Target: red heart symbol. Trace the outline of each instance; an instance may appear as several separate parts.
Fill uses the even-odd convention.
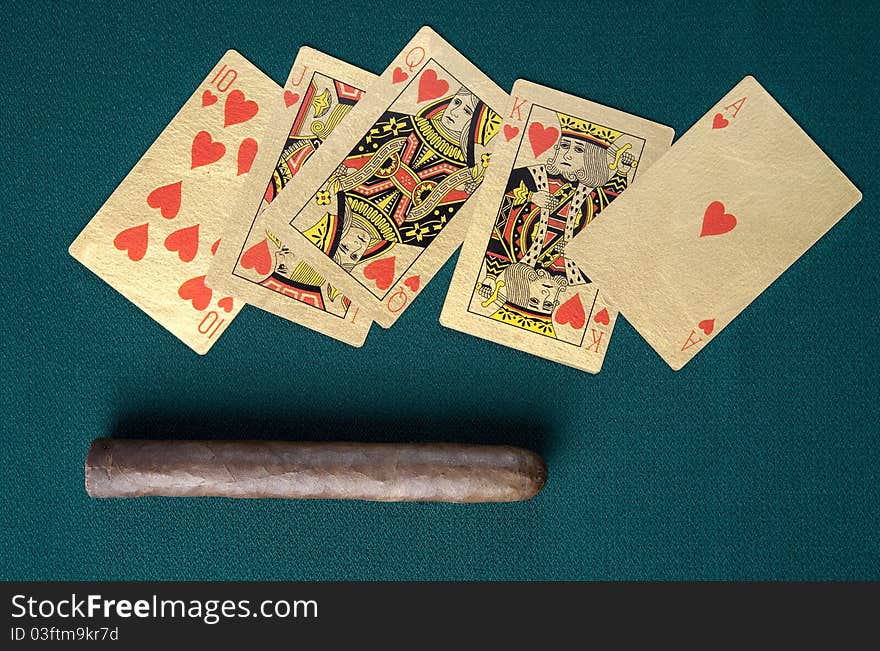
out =
[[[408,74],[405,72],[399,66],[394,69],[392,77],[392,83],[395,84],[400,83],[404,81],[408,78]]]
[[[585,323],[586,317],[582,303],[578,293],[577,293],[560,306],[556,312],[555,319],[560,324],[568,324],[576,330],[581,329]]]
[[[725,212],[725,207],[723,203],[719,201],[714,201],[705,209],[700,237],[724,234],[732,230],[737,225],[737,220],[735,216]]]
[[[249,172],[258,150],[258,144],[256,140],[252,138],[246,138],[240,144],[237,157],[238,170],[237,175],[245,174]]]
[[[153,190],[147,197],[147,203],[151,208],[160,209],[162,216],[167,219],[173,219],[178,214],[181,203],[181,198],[182,180],[178,182],[158,187]]]
[[[300,97],[298,93],[295,93],[285,89],[283,96],[284,102],[286,107],[288,108],[293,105],[298,101]]]
[[[191,262],[197,254],[199,241],[198,242],[199,226],[197,223],[196,225],[180,229],[167,236],[164,243],[165,248],[169,251],[178,253],[180,260],[184,262]]]
[[[217,305],[227,313],[231,312],[233,305],[233,298],[230,296],[228,296],[223,298],[218,301]]]
[[[388,289],[393,281],[395,268],[396,256],[389,257],[376,260],[368,264],[364,269],[364,276],[368,279],[374,280],[377,287],[382,290]]]
[[[210,133],[206,131],[200,131],[196,135],[192,142],[191,153],[192,157],[191,164],[191,169],[210,164],[215,162],[224,156],[226,149],[222,143],[213,141]]]
[[[700,322],[698,326],[706,335],[710,335],[714,329],[715,319],[708,319]]]
[[[218,97],[209,90],[205,90],[202,95],[202,106],[205,107],[212,105],[218,101]]]
[[[222,239],[218,239],[218,240],[214,242],[211,248],[211,251],[212,255],[215,255],[220,244],[221,240]]]
[[[226,100],[224,111],[224,127],[226,127],[245,122],[253,118],[257,113],[259,108],[257,103],[246,99],[244,93],[240,90],[235,89],[229,94]]]
[[[506,124],[503,129],[505,137],[508,142],[514,138],[520,132],[518,127]]]
[[[210,303],[212,294],[212,290],[205,285],[205,275],[196,277],[192,278],[186,281],[179,287],[178,294],[183,300],[191,301],[193,307],[197,310],[201,311],[208,307]]]
[[[130,260],[137,262],[143,259],[147,250],[148,242],[148,222],[144,224],[126,229],[118,233],[113,241],[114,245],[118,250],[126,252]]]
[[[528,133],[531,146],[535,156],[538,157],[548,149],[555,144],[559,134],[558,130],[552,126],[545,128],[540,122],[534,122],[529,126]]]
[[[415,275],[417,276],[412,276],[406,279],[404,283],[413,293],[417,292],[420,286],[420,275]]]
[[[420,103],[443,96],[449,91],[449,85],[447,81],[438,78],[436,71],[432,69],[428,69],[423,72],[419,81],[418,97],[417,100]]]
[[[717,113],[714,117],[712,127],[714,129],[719,129],[724,128],[728,126],[729,122],[721,113]]]
[[[268,240],[264,239],[250,248],[242,255],[240,262],[241,266],[246,269],[253,269],[258,275],[268,275],[272,268],[272,258],[268,246]]]
[[[610,317],[608,313],[607,308],[604,308],[594,316],[594,321],[597,323],[602,324],[607,326],[610,322]]]

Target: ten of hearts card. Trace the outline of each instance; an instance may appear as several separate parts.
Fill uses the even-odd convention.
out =
[[[226,53],[69,248],[69,253],[199,354],[206,354],[241,309],[242,303],[230,294],[216,290],[205,280],[209,265],[219,246],[224,223],[247,180],[269,118],[271,104],[281,100],[281,88],[237,52],[231,50]]]
[[[732,320],[861,199],[861,193],[757,81],[747,76],[710,110],[635,185],[610,207],[604,218],[587,227],[567,249],[585,272],[610,292],[623,315],[674,370],[680,369],[715,338]]]
[[[672,128],[521,79],[515,83],[505,114],[501,138],[494,151],[492,163],[476,201],[478,209],[463,247],[440,319],[443,325],[596,374],[602,365],[617,313],[602,291],[567,254],[568,243],[634,183],[638,177],[671,146]]]
[[[326,141],[288,191],[282,192],[263,213],[266,225],[297,256],[382,326],[390,327],[462,242],[473,211],[473,197],[483,182],[502,121],[500,114],[509,97],[475,66],[427,26],[410,41],[347,117],[343,125]]]
[[[290,188],[330,135],[347,122],[349,112],[364,98],[367,87],[376,79],[375,75],[308,47],[302,47],[295,59],[280,101],[275,102],[270,124],[237,207],[230,214],[219,249],[210,267],[208,279],[211,286],[234,295],[239,299],[354,346],[362,346],[370,327],[372,319],[330,282],[299,257],[287,244],[288,236],[268,226],[262,214],[285,188]]]

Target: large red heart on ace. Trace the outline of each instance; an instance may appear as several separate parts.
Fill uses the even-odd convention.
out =
[[[538,157],[555,144],[559,135],[559,130],[552,126],[546,127],[537,121],[529,125],[528,134],[530,144],[535,157]]]
[[[719,201],[714,201],[705,209],[700,237],[719,235],[727,233],[734,229],[737,223],[736,217],[732,214],[725,212],[725,207],[723,203]]]
[[[420,103],[446,95],[449,90],[449,85],[447,81],[438,78],[436,71],[432,69],[428,69],[424,71],[419,80],[418,93],[418,102]]]
[[[231,92],[227,98],[224,109],[224,127],[226,127],[245,122],[253,118],[257,113],[259,109],[257,102],[246,99],[244,93],[240,90],[236,89]]]

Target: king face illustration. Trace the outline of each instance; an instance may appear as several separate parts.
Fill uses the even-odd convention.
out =
[[[302,231],[311,242],[347,271],[383,255],[396,245],[403,244],[423,249],[430,245],[483,180],[490,156],[483,149],[500,128],[501,117],[466,88],[461,86],[454,94],[429,102],[413,115],[390,110],[385,112],[355,146],[314,198],[317,205],[331,207],[318,221]]]
[[[565,256],[565,245],[628,186],[630,170],[638,164],[630,150],[632,145],[617,146],[616,142],[623,134],[607,127],[562,113],[557,113],[559,137],[542,163],[512,169],[485,254],[482,279],[474,294],[484,308],[494,304],[497,308],[490,318],[555,338],[552,316],[560,301],[560,295],[571,287],[589,283],[572,260]]]

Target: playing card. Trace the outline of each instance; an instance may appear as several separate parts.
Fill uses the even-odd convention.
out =
[[[365,89],[376,79],[374,75],[308,47],[302,47],[298,54],[285,85],[281,101],[276,102],[269,126],[240,201],[227,222],[221,244],[208,273],[209,284],[251,304],[355,346],[363,345],[372,320],[336,288],[295,254],[287,245],[282,233],[271,230],[262,215],[283,189],[292,184],[331,132],[347,119],[349,112],[363,98]]]
[[[69,248],[73,256],[198,353],[206,353],[241,309],[241,302],[227,293],[215,291],[205,279],[209,264],[218,247],[225,219],[244,185],[258,150],[269,114],[268,105],[281,98],[281,88],[237,52],[227,52]]]
[[[520,79],[514,85],[498,144],[476,203],[475,217],[464,244],[440,319],[443,325],[593,373],[600,371],[617,313],[601,291],[567,254],[567,244],[638,178],[672,144],[672,128]]]
[[[497,112],[507,103],[507,95],[430,28],[424,27],[411,40],[346,119],[344,126],[330,137],[288,191],[282,193],[263,213],[268,226],[294,253],[383,326],[390,327],[462,241],[472,211],[471,198],[483,179],[502,119]]]
[[[611,294],[622,313],[673,369],[678,370],[722,331],[736,316],[861,199],[862,195],[753,77],[747,77],[696,123],[603,217],[577,236],[568,249],[584,270]]]

